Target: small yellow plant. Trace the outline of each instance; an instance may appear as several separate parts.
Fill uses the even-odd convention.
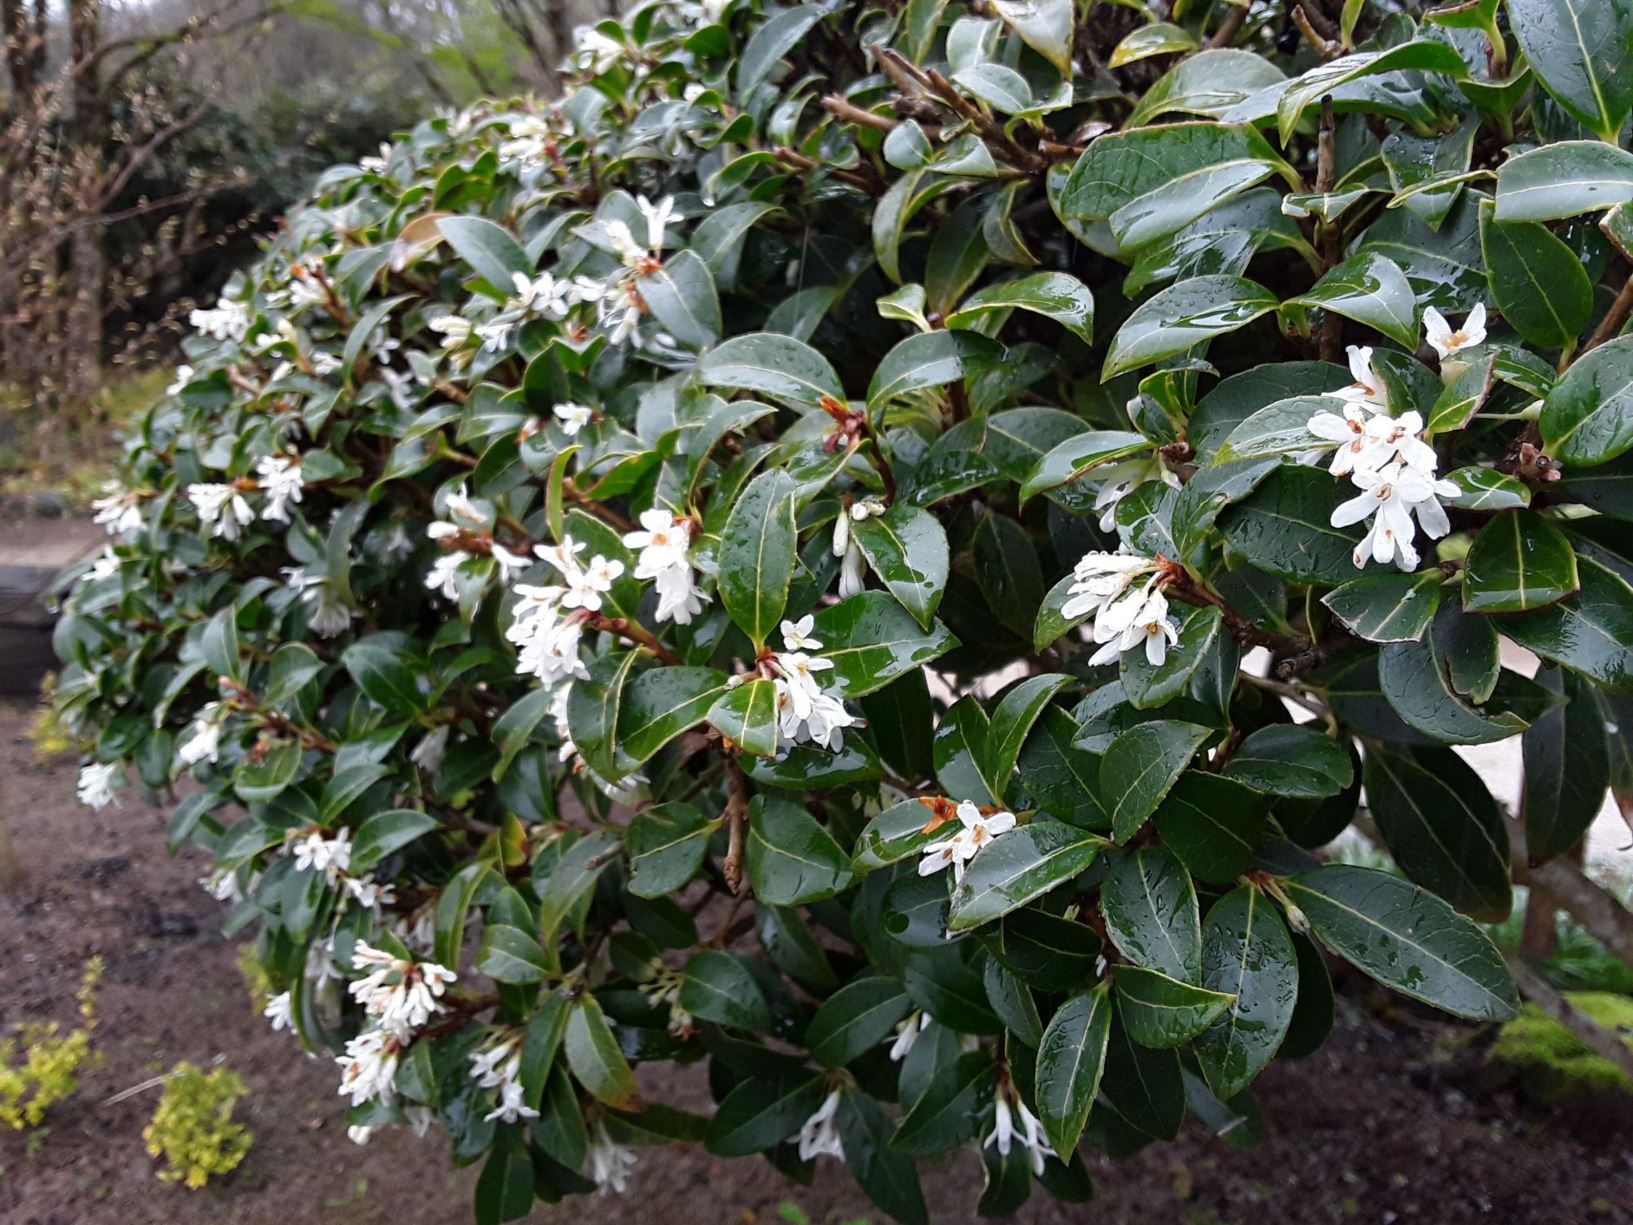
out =
[[[76,741],[60,711],[54,705],[52,700],[56,685],[56,673],[48,673],[41,686],[41,703],[29,727],[27,734],[34,747],[35,758],[38,763],[47,764],[73,751],[76,746]]]
[[[89,1046],[95,1025],[95,991],[105,965],[99,955],[87,962],[77,996],[83,1024],[62,1036],[58,1022],[32,1022],[16,1026],[16,1036],[0,1039],[0,1120],[17,1130],[40,1126],[48,1108],[72,1094],[82,1071],[94,1065],[95,1057]],[[22,1054],[21,1062],[13,1062],[20,1046]]]
[[[164,1157],[168,1165],[157,1176],[165,1182],[183,1182],[188,1188],[202,1188],[211,1176],[225,1174],[238,1167],[250,1148],[254,1137],[242,1124],[231,1121],[236,1101],[248,1091],[239,1075],[223,1066],[206,1073],[185,1061],[173,1067],[150,1125],[142,1132],[150,1155]]]

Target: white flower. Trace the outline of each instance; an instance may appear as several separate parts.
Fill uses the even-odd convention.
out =
[[[1045,1137],[1040,1122],[1017,1097],[1012,1106],[1009,1099],[1011,1090],[1001,1086],[995,1097],[995,1127],[985,1140],[983,1147],[995,1145],[1001,1156],[1008,1157],[1016,1139],[1029,1151],[1034,1176],[1042,1176],[1046,1158],[1057,1156]],[[1020,1126],[1018,1131],[1015,1124],[1015,1114],[1019,1115]]]
[[[623,563],[597,554],[586,567],[578,563],[577,556],[587,546],[566,536],[558,546],[535,546],[535,553],[556,568],[566,581],[566,587],[559,597],[560,607],[599,612],[603,603],[602,596],[610,591],[612,583],[625,572]]]
[[[879,502],[869,499],[855,503],[836,517],[831,553],[842,560],[837,594],[843,599],[862,592],[865,582],[865,559],[852,531],[852,524],[883,514],[886,508]]]
[[[1003,810],[984,816],[974,803],[966,800],[959,803],[956,812],[961,828],[951,837],[928,844],[922,848],[919,875],[927,877],[952,865],[956,881],[961,881],[966,865],[991,841],[1014,828],[1017,821],[1013,813]]]
[[[321,831],[314,830],[290,843],[297,870],[327,874],[333,881],[349,867],[351,850],[350,831],[343,827],[335,831],[333,838],[325,838]]]
[[[896,1026],[888,1053],[889,1059],[894,1062],[898,1062],[905,1058],[921,1033],[928,1027],[932,1019],[928,1013],[920,1011],[910,1015]]]
[[[243,900],[243,894],[238,882],[236,873],[228,871],[217,871],[206,877],[200,878],[199,883],[216,901],[237,904]]]
[[[810,698],[809,708],[803,716],[794,713],[792,702],[779,707],[779,731],[782,737],[796,743],[808,741],[818,744],[832,752],[837,752],[842,745],[842,729],[855,725],[859,721],[846,710],[842,702],[828,694],[819,692]]]
[[[1160,456],[1128,459],[1097,470],[1093,475],[1098,487],[1093,507],[1100,512],[1099,527],[1103,532],[1113,532],[1116,526],[1116,509],[1119,502],[1139,486],[1151,481],[1160,481],[1176,489],[1182,486],[1177,474],[1170,470]]]
[[[192,380],[196,372],[192,366],[185,364],[176,366],[174,379],[165,389],[165,394],[171,396],[179,394]]]
[[[587,1156],[590,1170],[590,1176],[602,1193],[609,1189],[620,1194],[626,1191],[629,1172],[637,1162],[636,1155],[630,1148],[612,1141],[602,1121],[598,1119],[591,1134]]]
[[[1168,601],[1161,592],[1147,587],[1138,600],[1126,599],[1097,619],[1095,630],[1097,636],[1103,631],[1110,635],[1101,647],[1089,660],[1091,667],[1114,661],[1124,652],[1138,648],[1143,642],[1148,663],[1159,667],[1165,660],[1167,647],[1177,642],[1178,630],[1176,623],[1168,614]]]
[[[212,535],[231,541],[238,537],[240,528],[253,522],[255,513],[234,485],[217,483],[196,483],[187,486],[186,495],[196,510],[202,527],[214,527]]]
[[[1436,497],[1455,497],[1457,486],[1395,461],[1376,472],[1355,472],[1353,482],[1364,492],[1336,507],[1331,516],[1332,526],[1345,527],[1372,516],[1371,526],[1352,557],[1356,567],[1364,567],[1368,556],[1383,564],[1393,559],[1402,571],[1416,570],[1420,558],[1413,542],[1419,524],[1432,540],[1445,535],[1451,526]]]
[[[1349,345],[1347,349],[1351,373],[1355,381],[1346,387],[1327,393],[1331,397],[1375,408],[1385,407],[1386,397],[1382,382],[1372,367],[1372,351],[1370,347]]]
[[[381,142],[378,155],[366,155],[360,158],[358,164],[360,169],[374,173],[382,173],[386,170],[393,146],[388,142]]]
[[[449,724],[440,724],[421,738],[410,754],[410,761],[423,770],[434,773],[440,766],[444,757],[451,729]]]
[[[1367,426],[1370,418],[1367,409],[1362,403],[1353,401],[1345,404],[1341,415],[1325,412],[1315,413],[1308,421],[1306,427],[1311,434],[1327,443],[1338,444],[1329,470],[1334,475],[1344,475],[1354,469],[1371,441]],[[1316,459],[1324,448],[1317,448],[1313,454]]]
[[[427,321],[427,326],[442,337],[441,347],[451,350],[460,348],[468,341],[474,330],[471,322],[459,316],[450,314],[433,317]]]
[[[562,423],[563,432],[570,437],[576,436],[592,419],[594,410],[586,406],[570,402],[555,405],[551,411]]]
[[[289,523],[287,504],[302,502],[303,481],[300,461],[283,455],[264,456],[257,462],[256,470],[261,488],[268,496],[268,502],[262,513],[262,519]]]
[[[1154,572],[1157,568],[1156,560],[1141,555],[1122,551],[1111,553],[1095,551],[1082,556],[1074,567],[1074,582],[1067,590],[1071,597],[1061,608],[1062,617],[1071,619],[1098,612],[1122,596],[1137,577]]]
[[[594,28],[585,28],[578,32],[575,59],[592,75],[599,75],[607,71],[623,57],[625,49],[622,45]]]
[[[654,584],[660,598],[655,617],[659,622],[672,620],[678,624],[687,624],[702,611],[702,607],[709,597],[696,585],[690,564],[682,564],[660,572],[655,576]]]
[[[459,567],[472,556],[463,550],[452,550],[438,557],[424,580],[425,587],[429,590],[437,592],[445,598],[450,600],[457,599],[459,594],[457,580]]]
[[[1357,468],[1378,469],[1395,460],[1426,475],[1433,475],[1439,460],[1433,449],[1419,437],[1424,424],[1419,413],[1410,411],[1396,418],[1380,413],[1367,422],[1368,446],[1358,459]]]
[[[95,513],[93,522],[104,527],[109,535],[124,535],[141,529],[143,522],[140,507],[140,495],[134,491],[121,488],[117,483],[110,483],[105,488],[105,496],[92,501],[91,505]]]
[[[507,345],[513,325],[512,321],[502,318],[497,318],[475,326],[473,332],[482,342],[482,351],[496,353]]]
[[[514,1041],[504,1041],[484,1051],[480,1051],[468,1056],[472,1065],[470,1076],[481,1088],[494,1088],[519,1078],[520,1058]]]
[[[844,1155],[835,1120],[840,1100],[840,1090],[832,1090],[818,1109],[802,1125],[798,1133],[798,1155],[803,1162],[821,1155],[834,1156],[844,1161]]]
[[[520,272],[514,272],[511,277],[517,295],[507,305],[521,315],[549,315],[559,319],[565,316],[567,307],[566,299],[567,283],[558,281],[547,271],[532,279]]]
[[[189,316],[189,322],[197,331],[214,339],[242,342],[248,330],[250,317],[247,307],[243,303],[229,299],[221,299],[214,309],[194,309]]]
[[[115,784],[123,782],[124,774],[122,765],[115,763],[93,763],[82,766],[78,774],[76,791],[79,804],[99,810],[111,804],[119,806],[115,791]]]
[[[362,1146],[367,1144],[376,1130],[374,1125],[355,1124],[347,1126],[346,1133],[348,1139],[357,1145]]]
[[[626,269],[635,270],[641,268],[648,258],[647,252],[636,240],[628,225],[620,219],[603,219],[599,224],[601,233],[609,245],[613,247]]]
[[[381,1029],[405,1041],[435,1013],[443,1010],[439,1000],[447,985],[458,978],[454,972],[434,963],[408,961],[358,940],[353,957],[353,967],[358,970],[369,969],[369,973],[350,984],[348,990],[378,1022]]]
[[[490,547],[490,554],[499,565],[501,582],[510,583],[532,564],[527,555],[515,553],[494,541]]]
[[[663,571],[676,567],[689,565],[690,530],[684,521],[677,522],[671,511],[656,508],[641,512],[639,519],[641,527],[624,535],[623,542],[626,547],[639,553],[633,576],[638,579],[654,578]]]
[[[364,1030],[346,1043],[346,1054],[336,1059],[343,1071],[338,1093],[350,1096],[352,1106],[360,1106],[376,1099],[389,1107],[395,1096],[394,1083],[401,1045],[398,1038],[378,1028]]]
[[[392,904],[395,900],[394,886],[390,882],[382,883],[376,882],[371,874],[360,877],[344,877],[345,892],[364,908],[377,911],[381,906]]]
[[[219,758],[219,748],[225,714],[219,702],[211,702],[201,709],[190,728],[190,738],[177,747],[177,757],[183,766],[191,767],[203,761],[217,762]]]
[[[1424,309],[1423,318],[1426,340],[1435,350],[1441,359],[1449,358],[1460,351],[1483,343],[1486,338],[1486,309],[1483,302],[1477,304],[1467,316],[1461,328],[1454,330],[1439,310],[1431,305]]]
[[[262,1015],[269,1021],[273,1031],[293,1030],[295,1024],[290,991],[285,991],[274,995],[268,994]]]
[[[795,623],[785,620],[780,623],[780,631],[783,637],[785,649],[789,651],[799,651],[818,650],[822,648],[823,643],[809,636],[814,627],[814,617],[808,614]]]
[[[507,1123],[514,1123],[524,1119],[540,1117],[538,1111],[526,1105],[523,1099],[525,1089],[518,1080],[504,1083],[500,1089],[498,1103],[495,1109],[484,1116],[484,1122],[497,1120]]]
[[[673,197],[665,197],[654,205],[645,195],[637,195],[636,200],[637,206],[647,223],[647,246],[655,256],[664,248],[666,228],[671,221],[682,219],[682,215],[675,210]]]

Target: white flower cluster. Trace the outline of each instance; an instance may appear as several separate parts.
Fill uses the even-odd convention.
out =
[[[261,458],[256,465],[257,479],[244,478],[232,483],[201,482],[187,485],[185,493],[197,513],[202,528],[209,529],[211,535],[230,541],[237,540],[243,528],[255,521],[256,513],[244,495],[256,489],[268,496],[260,517],[269,522],[290,523],[288,505],[302,501],[304,486],[300,458],[283,455],[269,455]],[[118,517],[108,522],[119,523]],[[135,523],[140,524],[139,511]]]
[[[961,882],[968,863],[996,838],[1016,827],[1016,818],[1012,812],[1000,810],[985,814],[970,800],[958,802],[955,812],[959,828],[950,836],[925,845],[922,849],[918,870],[920,876],[928,876],[952,866],[956,882]],[[896,1057],[893,1047],[892,1058]]]
[[[243,342],[252,319],[246,303],[233,299],[221,298],[213,309],[194,309],[189,316],[189,324],[200,333],[218,341]]]
[[[604,596],[624,570],[623,563],[597,554],[586,567],[577,560],[587,546],[566,536],[558,546],[535,546],[535,554],[553,566],[564,582],[544,585],[516,584],[514,590],[521,597],[505,636],[519,648],[516,672],[536,677],[548,689],[567,679],[588,677],[578,653],[585,617],[601,610]]]
[[[668,1031],[678,1037],[690,1036],[693,1031],[693,1017],[679,1005],[679,995],[686,980],[684,974],[665,965],[655,959],[648,969],[647,974],[638,984],[639,990],[646,999],[655,1006],[666,1006],[669,1010]]]
[[[325,876],[331,887],[339,887],[345,896],[354,899],[365,908],[375,910],[395,902],[394,888],[390,883],[380,884],[371,875],[355,876],[349,873],[352,850],[350,830],[344,827],[331,831],[313,827],[302,832],[293,830],[287,832],[284,848],[294,858],[296,870],[313,872]]]
[[[91,502],[94,523],[104,527],[108,535],[125,536],[140,530],[143,524],[143,520],[140,507],[141,495],[133,490],[125,489],[116,482],[111,482],[104,486],[104,496]]]
[[[1068,619],[1093,615],[1091,637],[1101,646],[1088,660],[1091,666],[1109,663],[1124,652],[1143,646],[1148,660],[1154,667],[1164,663],[1168,646],[1177,641],[1178,629],[1169,612],[1168,600],[1159,587],[1163,569],[1158,560],[1122,549],[1114,553],[1090,552],[1077,561],[1069,598],[1060,611]],[[1149,576],[1142,585],[1134,585],[1141,576]]]
[[[539,1112],[525,1103],[525,1091],[520,1079],[520,1045],[517,1039],[509,1038],[470,1056],[472,1067],[470,1075],[481,1088],[494,1088],[498,1090],[496,1107],[484,1116],[484,1121],[498,1121],[514,1123],[524,1119],[539,1117]]]
[[[814,625],[814,616],[806,615],[797,622],[782,621],[780,627],[785,650],[768,654],[765,664],[776,686],[779,736],[792,743],[814,742],[831,751],[838,751],[842,743],[842,730],[859,722],[846,709],[840,699],[824,691],[816,674],[834,668],[832,661],[808,653],[822,648],[823,643],[810,636]],[[746,674],[734,678],[728,683],[735,686],[748,678]]]
[[[1347,475],[1361,492],[1334,509],[1329,520],[1334,527],[1345,527],[1371,518],[1370,528],[1352,556],[1356,567],[1364,567],[1369,556],[1380,564],[1394,561],[1402,571],[1416,570],[1421,557],[1413,542],[1419,526],[1431,540],[1445,536],[1451,527],[1438,498],[1455,496],[1458,488],[1450,482],[1436,479],[1438,455],[1420,436],[1424,420],[1413,410],[1394,418],[1387,409],[1382,382],[1372,367],[1372,349],[1350,345],[1348,352],[1355,383],[1327,394],[1344,402],[1343,414],[1324,412],[1313,415],[1306,426],[1311,434],[1337,449],[1328,469],[1335,475]],[[1444,339],[1436,347],[1445,353],[1477,342],[1467,324],[1455,347]],[[1328,448],[1324,445],[1314,453],[1317,457]]]
[[[390,1106],[395,1096],[394,1081],[401,1052],[412,1039],[415,1031],[444,1006],[438,1001],[448,985],[456,979],[455,973],[436,963],[406,960],[359,940],[354,949],[353,968],[369,972],[349,985],[350,994],[362,1004],[372,1024],[346,1043],[346,1054],[336,1059],[343,1071],[338,1092],[350,1097],[352,1107],[374,1100]]]
[[[591,1133],[587,1156],[591,1177],[603,1194],[609,1190],[621,1194],[627,1190],[628,1175],[638,1161],[631,1149],[612,1140],[606,1129],[604,1121],[598,1119]]]
[[[229,712],[223,703],[214,700],[201,707],[189,729],[188,739],[178,744],[176,755],[182,766],[190,768],[206,761],[213,763],[219,761],[219,750],[225,722]]]
[[[656,508],[641,513],[640,528],[624,535],[623,544],[637,554],[634,578],[653,581],[660,600],[655,615],[659,622],[674,620],[677,624],[687,624],[702,611],[702,605],[708,598],[697,586],[690,558],[691,520],[677,520],[670,511]]]

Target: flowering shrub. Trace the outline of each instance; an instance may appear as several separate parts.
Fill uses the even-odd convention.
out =
[[[1610,293],[1633,236],[1626,7],[1573,0],[1507,0],[1412,14],[1410,5],[1304,4],[1284,37],[1279,6],[1189,6],[1177,24],[1062,0],[801,4],[651,3],[584,36],[574,85],[559,103],[488,105],[418,126],[377,158],[331,170],[254,270],[196,318],[187,370],[130,442],[126,482],[99,505],[114,542],[73,584],[59,631],[59,706],[95,743],[79,791],[94,806],[189,775],[169,835],[210,849],[230,929],[256,931],[271,1023],[336,1056],[354,1140],[392,1123],[447,1132],[455,1162],[480,1162],[478,1218],[520,1217],[535,1197],[624,1186],[640,1145],[685,1140],[807,1177],[819,1157],[840,1160],[887,1214],[925,1219],[915,1161],[970,1145],[987,1165],[983,1212],[1012,1210],[1031,1190],[1087,1196],[1081,1142],[1121,1155],[1197,1123],[1224,1132],[1252,1115],[1248,1086],[1270,1060],[1315,1050],[1333,1016],[1323,949],[1412,998],[1477,1022],[1511,1016],[1515,990],[1478,925],[1510,909],[1509,822],[1476,773],[1446,746],[1524,737],[1528,853],[1553,856],[1578,842],[1611,780],[1627,786],[1633,679],[1631,292]],[[1318,852],[1356,819],[1361,793],[1405,878],[1326,862]],[[663,1104],[636,1066],[706,1063],[708,1116]],[[1502,665],[1504,637],[1545,661],[1535,680]]]

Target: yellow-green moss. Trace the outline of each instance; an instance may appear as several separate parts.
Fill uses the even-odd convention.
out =
[[[48,1108],[69,1096],[77,1086],[79,1074],[96,1061],[89,1044],[95,1025],[95,991],[104,967],[100,957],[93,957],[86,965],[78,997],[82,1025],[63,1035],[57,1022],[27,1023],[16,1026],[16,1036],[0,1039],[0,1121],[15,1129],[36,1128],[43,1122]],[[21,1060],[13,1063],[20,1050]]]
[[[1488,1061],[1514,1070],[1528,1091],[1546,1101],[1555,1102],[1596,1092],[1633,1092],[1633,1079],[1568,1031],[1564,1026],[1533,1005],[1526,1005],[1515,1019],[1505,1024],[1487,1054]],[[1582,991],[1565,994],[1572,1005],[1599,1024],[1616,1033],[1633,1049],[1633,998],[1609,992]]]

